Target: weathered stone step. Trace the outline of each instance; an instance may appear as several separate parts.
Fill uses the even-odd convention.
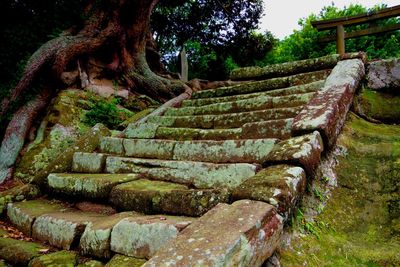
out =
[[[306,187],[306,175],[304,170],[300,167],[288,165],[276,165],[266,168],[257,173],[256,175],[242,182],[233,192],[233,200],[246,199],[251,199],[266,202],[276,207],[279,214],[286,220],[289,218],[302,196]]]
[[[241,128],[219,129],[208,129],[184,128],[158,127],[155,138],[160,139],[185,140],[207,140],[246,139],[269,138],[288,139],[291,134],[291,127],[294,119],[282,119],[280,120],[273,120],[258,122],[245,123]]]
[[[254,164],[243,163],[225,164],[217,164],[204,162],[184,161],[162,160],[132,158],[116,157],[108,157],[106,164],[106,172],[113,173],[138,173],[150,179],[175,182],[181,184],[192,185],[198,188],[235,188],[244,180],[255,175],[261,166]]]
[[[190,189],[185,185],[161,181],[155,181],[144,179],[140,179],[132,182],[121,184],[113,188],[110,197],[111,202],[120,209],[125,210],[132,210],[148,214],[157,214],[157,213],[178,215],[195,216],[200,216],[219,203],[224,203],[229,202],[230,195],[226,189]]]
[[[65,173],[53,173],[48,176],[48,186],[52,192],[66,194],[72,196],[82,196],[88,198],[108,198],[109,195],[112,188],[119,184],[129,182],[140,178],[139,174],[97,174]],[[91,169],[81,169],[81,171],[91,172]],[[96,156],[95,154],[87,158],[88,160]]]
[[[245,94],[236,95],[221,97],[204,98],[194,99],[189,99],[182,102],[182,107],[197,106],[202,106],[217,103],[234,101],[247,99],[256,97],[261,96],[283,96],[295,94],[302,94],[306,93],[315,92],[319,90],[324,84],[325,80],[319,80],[321,81],[312,82],[307,84],[299,85],[281,89],[277,89],[269,91]]]
[[[302,60],[283,63],[270,65],[263,67],[247,67],[235,69],[231,72],[230,78],[233,80],[241,80],[260,79],[287,75],[306,72],[315,70],[333,68],[340,59],[340,55],[336,54],[322,57]]]
[[[217,97],[237,95],[242,94],[246,94],[271,90],[289,87],[299,85],[306,84],[317,81],[326,79],[330,72],[330,70],[321,70],[313,72],[298,74],[285,77],[268,79],[267,80],[245,83],[237,85],[226,87],[222,87],[215,89],[206,90],[194,92],[191,99],[206,98]]]
[[[7,209],[8,219],[19,228],[24,226],[20,223],[29,221],[32,226],[32,231],[31,236],[38,240],[46,242],[56,247],[64,249],[69,249],[78,248],[82,254],[97,257],[106,258],[110,256],[113,252],[139,258],[149,258],[160,248],[167,242],[177,237],[178,233],[195,220],[194,218],[159,215],[153,215],[149,216],[131,212],[121,213],[109,216],[86,212],[78,211],[74,209],[64,207],[63,205],[46,200],[40,199],[29,201],[9,204]],[[48,210],[42,209],[40,213],[35,210],[42,205]],[[65,210],[57,210],[62,206]],[[51,208],[54,203],[55,207]]]
[[[149,118],[147,122],[157,124],[160,126],[169,127],[177,127],[194,128],[209,129],[213,128],[217,129],[226,128],[237,128],[242,126],[246,123],[255,122],[293,118],[301,111],[302,107],[298,106],[299,107],[277,108],[245,112],[214,115],[203,115],[181,116],[154,116]]]
[[[278,97],[262,96],[255,97],[247,99],[234,101],[230,102],[218,103],[197,107],[169,108],[165,113],[166,116],[179,116],[198,115],[219,114],[234,113],[274,108],[287,107],[292,107],[301,106],[309,102],[316,92],[312,92],[310,93],[300,94],[296,94],[285,96]],[[129,136],[127,133],[127,137],[132,138],[139,138],[139,136]]]
[[[315,165],[319,160],[320,155],[323,150],[323,145],[321,135],[316,131],[312,133],[295,137],[282,141],[272,138],[261,139],[231,140],[218,141],[208,140],[182,141],[155,139],[121,139],[125,150],[125,155],[129,157],[142,158],[166,159],[180,161],[191,161],[221,163],[252,163],[267,164],[274,163],[291,162],[305,167],[307,171],[311,171]],[[112,163],[112,157],[107,157],[106,170],[110,172],[117,172],[123,168],[120,162]]]
[[[233,205],[221,204],[218,205],[190,225],[175,239],[166,246],[162,248],[146,263],[142,266],[257,266],[261,266],[264,261],[274,252],[279,242],[282,231],[282,219],[276,212],[273,206],[266,203],[248,200],[236,201]]]

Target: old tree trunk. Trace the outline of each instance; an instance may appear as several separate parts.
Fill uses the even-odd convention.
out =
[[[25,138],[37,114],[44,109],[51,98],[54,88],[60,86],[62,74],[75,69],[79,69],[82,87],[88,86],[89,81],[88,74],[85,69],[88,59],[94,57],[103,62],[106,69],[117,80],[124,81],[127,88],[145,93],[158,100],[165,100],[187,89],[187,85],[166,75],[153,41],[150,31],[150,15],[159,0],[105,0],[101,1],[91,1],[85,8],[86,19],[83,25],[72,28],[41,46],[31,57],[27,64],[21,80],[11,92],[10,97],[3,99],[0,109],[0,118],[9,112],[10,108],[14,102],[31,89],[33,84],[40,79],[42,91],[38,92],[35,98],[21,107],[14,114],[6,129],[0,149],[0,184],[7,176],[11,176],[13,166],[24,143]]]

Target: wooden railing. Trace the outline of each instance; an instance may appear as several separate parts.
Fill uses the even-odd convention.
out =
[[[345,54],[345,39],[354,38],[367,35],[371,35],[381,33],[392,31],[400,30],[400,23],[396,23],[391,25],[379,26],[373,26],[373,22],[383,19],[400,16],[400,5],[392,7],[383,9],[378,11],[370,12],[363,14],[359,15],[333,19],[326,20],[316,21],[311,22],[312,26],[318,30],[318,31],[336,29],[336,35],[327,36],[320,39],[320,42],[327,42],[336,40],[337,46],[337,50],[338,54]],[[368,28],[361,30],[354,31],[346,33],[344,27],[352,25],[366,24],[370,24]]]

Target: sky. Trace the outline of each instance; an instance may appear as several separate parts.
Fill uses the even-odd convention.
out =
[[[337,7],[342,8],[351,4],[360,4],[366,7],[372,7],[377,4],[385,3],[389,7],[400,5],[400,0],[346,0],[269,0],[264,0],[264,15],[261,21],[260,31],[270,30],[277,38],[282,39],[292,33],[296,29],[300,29],[297,23],[300,18],[308,17],[311,13],[317,14],[321,11],[322,7],[330,5],[333,2]]]

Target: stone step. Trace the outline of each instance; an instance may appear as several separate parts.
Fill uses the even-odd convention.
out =
[[[241,80],[258,79],[281,76],[289,75],[291,74],[302,73],[315,70],[333,68],[340,59],[340,55],[336,54],[322,57],[289,62],[277,64],[268,65],[264,67],[247,67],[234,69],[231,73],[230,78],[233,80]]]
[[[245,123],[292,118],[296,116],[301,110],[302,106],[297,107],[281,108],[277,108],[245,112],[214,115],[203,115],[181,116],[154,116],[149,118],[148,122],[160,125],[166,127],[178,127],[193,128],[208,129],[235,128],[242,127]]]
[[[22,240],[19,240],[7,237],[8,233],[0,228],[0,262],[0,266],[9,266],[7,265],[2,265],[3,262],[1,260],[5,260],[8,263],[13,265],[10,266],[28,266],[29,262],[33,259],[42,255],[50,249],[42,244],[34,242],[30,242]]]
[[[26,218],[31,218],[32,230],[31,236],[36,239],[47,243],[55,247],[69,250],[78,248],[81,254],[97,257],[106,258],[114,253],[118,253],[139,258],[149,258],[160,248],[167,242],[177,237],[178,233],[190,224],[196,218],[159,215],[144,215],[132,212],[119,213],[111,216],[102,215],[95,213],[79,211],[58,203],[42,199],[9,204],[7,209],[8,218],[19,228],[18,222],[26,221]],[[35,211],[41,204],[48,208],[47,212],[43,210],[39,213]],[[66,208],[63,210],[57,210],[60,206]],[[54,209],[49,208],[52,204],[56,205]]]
[[[142,266],[261,266],[264,261],[274,252],[279,243],[282,230],[282,219],[276,212],[273,206],[266,203],[248,200],[236,201],[233,205],[219,204],[211,210],[190,225],[175,239],[162,248],[146,263]]]
[[[224,140],[229,139],[233,140],[238,139],[273,138],[284,139],[290,138],[291,133],[291,127],[294,119],[290,119],[272,120],[260,122],[245,123],[242,128],[218,129],[208,129],[184,128],[158,127],[155,138],[159,139],[180,140]]]
[[[165,181],[169,181],[192,186],[199,188],[235,188],[244,180],[255,175],[260,168],[257,164],[240,163],[228,164],[218,164],[202,162],[185,161],[160,160],[135,158],[113,157],[111,156],[107,158],[105,171],[111,173],[138,173],[150,179]]]
[[[129,182],[140,178],[140,174],[98,174],[68,173],[53,173],[48,176],[48,187],[52,192],[65,194],[71,196],[81,196],[87,198],[95,198],[99,199],[104,198],[108,198],[112,188],[119,184]],[[91,172],[91,168],[87,169],[81,169],[81,171]],[[92,154],[92,156],[87,158],[88,162],[91,157],[96,157],[96,154]],[[81,153],[82,157],[85,154]]]
[[[197,107],[168,108],[164,115],[168,116],[177,116],[200,115],[207,115],[212,114],[212,115],[242,112],[260,110],[275,108],[286,107],[292,107],[301,106],[309,102],[316,92],[310,92],[312,93],[296,94],[285,96],[278,97],[262,96],[255,97],[247,99],[228,102],[218,103]],[[132,138],[146,138],[144,137],[140,137],[137,135],[131,134],[130,137],[127,132],[127,137]]]
[[[290,76],[259,81],[240,84],[227,87],[222,87],[215,89],[204,90],[195,92],[192,95],[192,99],[207,98],[217,97],[228,96],[253,93],[272,90],[276,89],[285,88],[298,85],[306,84],[317,81],[326,79],[330,72],[330,69],[311,72],[293,75]]]
[[[279,214],[286,220],[290,217],[302,196],[306,187],[306,175],[304,170],[300,167],[288,165],[276,165],[265,168],[256,174],[256,175],[245,180],[233,191],[233,200],[248,199],[262,201],[275,206]]]
[[[202,106],[217,103],[228,102],[247,99],[256,97],[261,96],[283,96],[295,94],[302,94],[306,93],[315,92],[322,88],[323,84],[324,84],[325,80],[319,80],[321,81],[312,82],[307,84],[299,85],[281,89],[277,89],[269,91],[245,94],[236,95],[221,97],[204,98],[183,100],[181,107],[198,106]]]
[[[195,216],[200,216],[219,203],[227,203],[230,195],[226,189],[189,189],[189,186],[169,182],[142,179],[118,185],[111,190],[110,201],[117,207],[122,210],[132,210],[148,214],[157,214],[157,213],[178,215]]]

